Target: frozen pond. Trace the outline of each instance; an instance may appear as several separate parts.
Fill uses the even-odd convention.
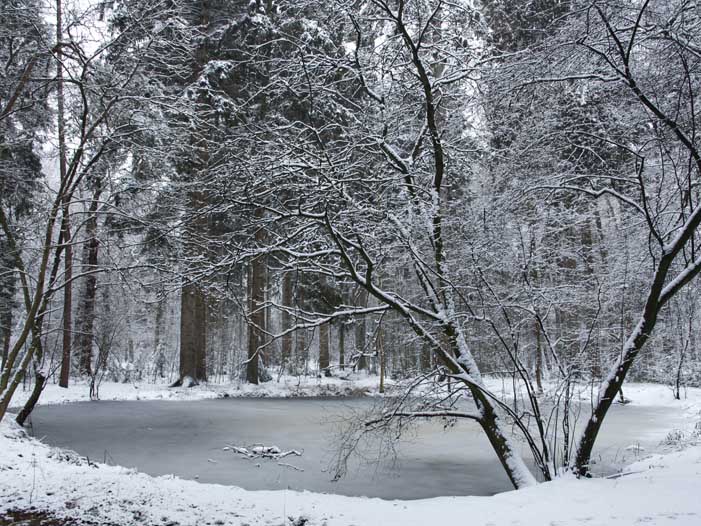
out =
[[[333,438],[339,416],[368,407],[374,402],[369,399],[251,399],[242,398],[199,401],[88,402],[36,408],[33,417],[34,434],[52,445],[69,448],[92,460],[131,467],[152,475],[172,474],[202,482],[236,485],[251,490],[285,488],[351,495],[411,499],[448,495],[488,495],[511,489],[509,482],[476,423],[462,422],[446,432],[438,422],[421,424],[414,437],[401,441],[398,464],[372,462],[378,455],[377,450],[365,451],[367,461],[355,460],[348,475],[338,482],[332,482]],[[606,464],[622,459],[633,460],[635,453],[624,448],[638,443],[649,452],[664,438],[680,417],[669,408],[613,406],[603,430],[595,456]],[[302,457],[291,456],[279,461],[296,467],[283,466],[270,459],[249,460],[223,448],[228,445],[248,446],[254,444],[276,445],[285,450],[296,449],[305,451]]]

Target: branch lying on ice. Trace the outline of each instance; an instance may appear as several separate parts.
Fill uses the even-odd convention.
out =
[[[225,451],[232,451],[241,455],[247,458],[268,458],[278,460],[290,456],[302,456],[303,452],[295,450],[282,451],[278,446],[266,446],[258,445],[249,448],[237,446],[227,446],[222,449]]]

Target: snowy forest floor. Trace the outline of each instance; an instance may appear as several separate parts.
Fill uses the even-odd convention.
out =
[[[174,400],[194,400],[235,397],[329,397],[374,395],[379,393],[379,381],[377,376],[362,374],[353,374],[344,378],[337,377],[295,376],[284,375],[267,382],[256,385],[243,382],[222,383],[212,382],[191,387],[170,388],[170,383],[160,382],[102,382],[99,387],[99,400]],[[42,393],[39,404],[44,405],[86,401],[90,401],[90,390],[89,383],[82,381],[70,383],[69,388],[62,388],[54,383],[48,384]],[[12,407],[21,407],[31,393],[31,386],[18,390],[12,401]],[[391,385],[392,381],[386,380],[387,384]]]
[[[125,468],[92,463],[72,452],[51,447],[27,435],[8,417],[0,426],[0,524],[52,525],[85,524],[125,526],[135,524],[167,526],[184,525],[348,526],[452,524],[458,520],[479,525],[637,525],[701,525],[701,502],[697,496],[701,479],[701,446],[697,426],[701,404],[701,389],[688,389],[685,400],[675,401],[667,387],[648,384],[629,384],[625,390],[626,397],[635,404],[667,407],[687,416],[688,428],[672,432],[664,453],[648,456],[625,468],[620,476],[604,479],[577,480],[569,476],[529,489],[504,493],[491,497],[446,497],[409,501],[393,501],[289,491],[247,491],[240,488],[182,480],[171,476],[153,477]],[[188,390],[172,389],[163,386],[104,383],[101,390],[105,399],[192,399],[231,396],[290,396],[294,393],[329,395],[329,387],[289,390],[290,386],[266,384],[257,388],[209,385]],[[79,384],[67,390],[48,388],[43,404],[87,399],[87,386]],[[376,391],[376,380],[371,377],[351,383],[349,393]],[[314,380],[318,386],[340,382]]]
[[[267,397],[271,398],[381,396],[378,376],[361,373],[351,373],[344,377],[328,377],[283,375],[270,381],[255,385],[244,382],[212,382],[190,387],[170,387],[170,382],[118,382],[104,381],[99,384],[98,399],[106,401],[170,400],[174,401],[245,397]],[[626,400],[634,404],[650,406],[668,406],[686,408],[701,407],[701,389],[682,388],[680,401],[674,400],[670,386],[650,383],[627,383],[623,389]],[[72,381],[68,388],[61,388],[55,383],[49,383],[42,393],[38,405],[46,405],[90,401],[90,387],[87,381]],[[485,384],[494,393],[509,398],[514,389],[511,379],[484,377]],[[23,405],[31,393],[31,384],[18,388],[10,406],[17,409]],[[581,401],[589,400],[595,391],[590,385],[580,385],[574,396]],[[390,395],[395,387],[401,389],[401,384],[387,378],[384,383]]]

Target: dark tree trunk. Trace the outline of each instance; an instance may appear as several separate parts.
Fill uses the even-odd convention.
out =
[[[329,323],[324,323],[319,326],[319,371],[328,376],[330,373],[329,369],[330,365],[329,348]]]
[[[155,307],[156,308],[154,324],[154,356],[156,356],[156,360],[154,374],[154,382],[156,378],[164,378],[165,356],[163,351],[162,338],[162,329],[164,314],[165,301],[158,297]]]
[[[356,320],[355,333],[355,339],[356,351],[359,355],[356,366],[357,370],[367,369],[367,361],[365,355],[366,351],[367,333],[367,329],[365,316],[361,316]],[[368,302],[368,293],[366,290],[362,289],[359,295],[358,302],[360,307],[366,307]]]
[[[20,426],[24,426],[26,420],[34,409],[46,384],[46,378],[41,371],[37,370],[35,373],[35,382],[30,396],[18,414],[17,413],[16,421]]]
[[[64,200],[63,207],[63,215],[61,227],[63,232],[62,237],[65,245],[63,323],[62,355],[59,384],[63,388],[68,388],[71,362],[72,300],[72,251],[70,231],[70,209],[69,202]],[[67,160],[64,111],[64,90],[62,56],[62,46],[57,44],[56,49],[57,74],[57,107],[59,154],[59,162],[60,180],[65,182],[67,175]],[[62,40],[62,0],[56,0],[56,40],[59,44]]]
[[[308,364],[309,358],[308,354],[307,331],[306,327],[296,331],[297,338],[296,339],[296,349],[297,371],[298,373],[303,372],[306,376],[308,373]],[[304,307],[305,299],[304,289],[300,287],[297,291],[297,309],[301,310]]]
[[[97,237],[97,209],[101,191],[99,187],[94,192],[89,211],[86,227],[87,240],[83,247],[83,271],[87,273],[84,279],[83,293],[78,308],[78,329],[75,340],[76,348],[79,355],[79,374],[84,375],[91,375],[92,369],[92,355],[94,339],[94,325],[97,285],[97,277],[95,273],[97,269],[99,244]]]
[[[265,328],[266,319],[265,312],[266,260],[265,256],[258,256],[251,259],[248,277],[249,315],[247,364],[246,371],[246,379],[248,383],[259,384],[259,364],[263,345],[265,344]],[[255,240],[261,244],[264,240],[264,232],[262,228],[258,228],[255,235]],[[256,218],[262,218],[263,212],[259,208],[255,213]]]
[[[420,372],[428,372],[431,368],[431,361],[433,352],[427,345],[421,345],[419,353],[419,366]]]
[[[65,255],[64,283],[63,312],[62,353],[59,386],[65,388],[69,386],[69,380],[71,364],[72,324],[72,250],[70,238],[70,226],[68,216],[68,206],[64,210],[63,230],[66,242]]]
[[[671,266],[677,254],[674,250],[670,250],[661,258],[652,281],[651,287],[638,323],[626,341],[618,359],[610,371],[600,390],[599,398],[581,436],[577,449],[575,461],[575,472],[581,476],[588,475],[591,456],[597,437],[608,411],[616,396],[620,392],[627,375],[637,356],[648,340],[657,322],[659,311],[669,299],[689,281],[694,278],[695,273],[688,273],[684,280],[679,280],[674,287],[665,290],[665,282]],[[689,235],[693,235],[699,223],[694,223],[692,228],[687,227]],[[697,219],[701,223],[701,213]],[[678,247],[683,247],[683,243],[679,243]]]
[[[207,306],[204,292],[197,284],[188,283],[182,287],[181,304],[180,339],[180,378],[173,386],[183,385],[187,387],[206,381],[206,362]]]
[[[543,393],[542,377],[543,375],[543,353],[541,345],[541,330],[540,325],[537,320],[535,323],[536,349],[535,347],[535,370],[536,384],[538,393]]]
[[[2,340],[2,367],[4,367],[9,353],[12,331],[14,299],[16,291],[15,273],[11,271],[15,265],[7,259],[7,263],[3,262],[0,272],[2,272],[1,280],[2,294],[0,297],[0,328]],[[3,251],[2,258],[6,255],[9,248],[4,242],[0,246]]]
[[[342,372],[345,368],[345,324],[342,320],[339,326],[339,331],[338,329],[339,337],[339,367]]]
[[[291,272],[285,272],[283,276],[282,287],[282,304],[285,310],[282,313],[282,327],[283,331],[289,330],[292,326],[292,317],[289,311],[293,306],[293,285]],[[283,369],[289,369],[289,364],[292,352],[293,333],[289,332],[282,337],[281,348],[281,360]]]
[[[10,343],[12,332],[12,322],[13,322],[11,306],[8,305],[0,318],[0,325],[2,329],[2,356],[0,366],[0,368],[4,368],[9,351]]]
[[[385,390],[385,372],[386,362],[384,345],[383,332],[382,327],[380,326],[377,333],[376,346],[377,356],[379,364],[379,374],[380,378],[379,387],[379,392],[384,394]]]

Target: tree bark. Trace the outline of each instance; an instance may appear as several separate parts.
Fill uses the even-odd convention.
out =
[[[259,365],[262,349],[265,343],[266,318],[265,314],[266,260],[265,256],[261,255],[251,259],[248,277],[249,317],[250,321],[248,328],[248,351],[246,369],[246,382],[254,384],[259,384]],[[260,245],[264,240],[264,229],[259,226],[255,234],[255,240]],[[263,215],[262,209],[257,209],[254,216],[260,219]]]
[[[339,336],[339,367],[342,372],[345,368],[345,324],[343,320],[340,321],[338,330]]]
[[[543,378],[543,352],[541,342],[541,331],[540,324],[536,319],[535,324],[535,334],[536,338],[535,357],[535,373],[536,385],[538,393],[543,393],[542,376]]]
[[[62,223],[62,227],[64,231],[64,238],[66,241],[64,265],[64,285],[63,308],[62,349],[62,356],[59,385],[60,387],[67,388],[69,384],[69,380],[71,364],[72,324],[72,250],[70,238],[69,208],[66,204],[64,208],[64,218]]]
[[[292,317],[288,309],[293,309],[293,285],[291,272],[285,272],[283,276],[282,285],[282,304],[284,309],[282,312],[282,330],[287,332],[292,326]],[[282,338],[281,347],[281,360],[283,369],[289,370],[292,352],[293,332],[285,334]]]
[[[308,374],[308,364],[309,358],[308,354],[307,333],[307,328],[303,328],[296,331],[296,351],[297,373],[298,374],[302,373],[306,375]],[[303,309],[305,302],[305,296],[303,287],[299,287],[297,291],[297,310]]]
[[[386,364],[385,359],[384,345],[383,332],[381,325],[378,328],[376,343],[376,347],[379,365],[379,375],[380,379],[379,384],[379,392],[384,394],[385,390],[385,368]]]
[[[594,445],[606,415],[617,394],[621,389],[627,375],[638,354],[649,338],[656,324],[659,311],[666,302],[679,290],[698,273],[698,267],[692,272],[687,273],[684,279],[677,279],[674,283],[665,288],[664,284],[677,252],[673,249],[667,251],[660,261],[655,273],[649,293],[638,323],[628,338],[624,345],[619,358],[611,369],[601,388],[597,402],[584,430],[578,445],[575,460],[575,472],[580,476],[585,476],[589,474],[589,465]],[[693,228],[687,227],[690,231],[689,235],[694,232],[697,225],[696,221],[701,221],[701,209],[697,209],[696,216],[691,218]],[[683,246],[684,238],[680,236],[675,247],[678,252]]]
[[[165,356],[163,352],[162,337],[162,329],[164,314],[165,301],[160,298],[158,298],[155,305],[156,310],[154,324],[154,347],[153,352],[156,359],[154,374],[154,381],[158,378],[164,378]]]
[[[365,316],[361,316],[356,320],[355,333],[355,344],[358,357],[356,368],[358,371],[367,369],[367,361],[365,356],[367,339],[367,326]],[[359,295],[358,302],[361,307],[367,307],[368,301],[368,292],[364,289],[362,289]]]
[[[16,421],[20,426],[24,426],[26,420],[33,410],[36,405],[45,386],[47,380],[43,373],[39,370],[35,370],[35,382],[30,396],[18,414],[17,413]]]
[[[78,309],[78,329],[75,340],[76,347],[79,357],[79,374],[91,376],[92,368],[92,355],[94,339],[94,325],[97,285],[97,277],[95,273],[97,269],[99,244],[97,237],[97,212],[98,204],[101,193],[99,186],[94,193],[88,213],[88,218],[86,222],[86,231],[87,239],[83,247],[83,272],[88,273],[84,278],[83,292]]]
[[[329,366],[330,368],[329,345],[329,323],[324,323],[319,326],[319,371],[327,376],[330,376]]]
[[[70,231],[70,202],[64,198],[63,207],[63,214],[61,226],[63,233],[63,242],[65,243],[64,276],[63,322],[62,356],[59,385],[64,388],[68,387],[71,362],[72,301],[72,251]],[[57,109],[59,153],[59,162],[60,180],[62,184],[67,180],[67,161],[64,108],[64,91],[62,53],[62,0],[56,0],[56,27]]]
[[[6,309],[2,314],[0,321],[0,325],[2,329],[2,356],[0,365],[0,369],[4,368],[9,352],[11,336],[12,336],[12,326],[13,318],[11,306],[7,304]]]
[[[180,378],[173,386],[183,385],[189,387],[207,380],[206,371],[206,339],[207,329],[206,325],[207,315],[207,306],[204,292],[199,285],[192,283],[187,283],[182,287],[181,302],[180,341]]]
[[[12,333],[14,300],[16,292],[15,271],[15,266],[14,261],[9,252],[10,249],[9,244],[2,240],[0,244],[2,266],[0,268],[2,284],[2,296],[0,296],[0,329],[2,332],[2,349],[1,368],[4,368],[9,352]]]

